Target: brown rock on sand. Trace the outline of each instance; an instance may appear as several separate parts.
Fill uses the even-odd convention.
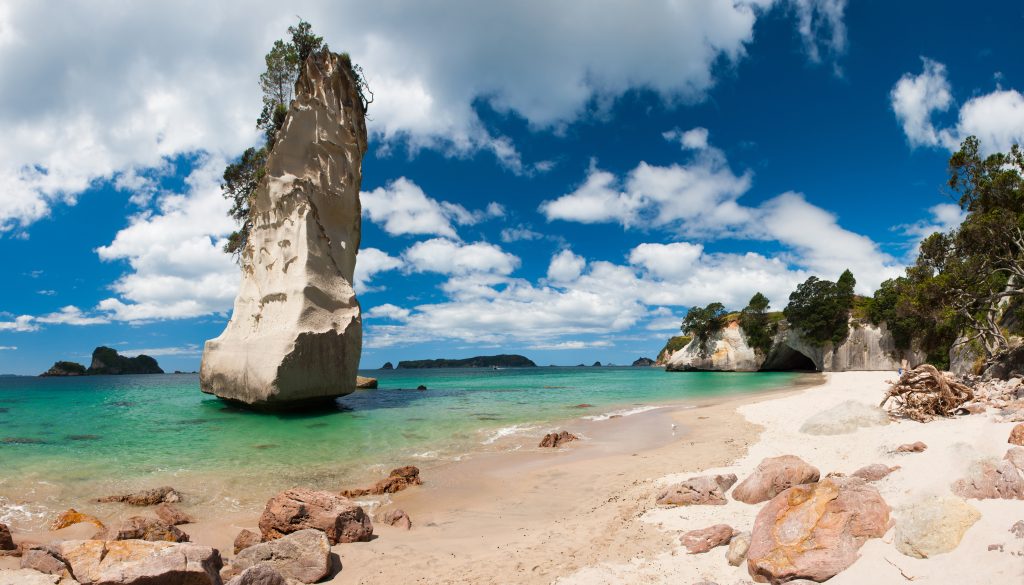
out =
[[[411,519],[404,510],[398,509],[386,512],[381,518],[384,523],[388,525],[410,530],[412,526]]]
[[[93,516],[87,514],[81,513],[72,508],[60,514],[51,524],[50,529],[56,531],[72,525],[85,522],[92,524],[101,529],[105,529],[105,525],[100,520]]]
[[[897,447],[894,452],[897,453],[917,453],[925,451],[927,449],[927,445],[920,441],[918,441],[913,443],[903,444]]]
[[[745,558],[751,542],[751,536],[750,532],[743,532],[733,536],[730,542],[726,555],[726,559],[731,566],[739,566]]]
[[[550,433],[546,434],[537,447],[544,448],[555,448],[565,443],[578,440],[577,436],[563,430],[558,433]]]
[[[1012,463],[1018,470],[1024,471],[1024,448],[1018,447],[1011,447],[1004,456],[1004,458]]]
[[[294,532],[310,528],[314,528],[325,532],[331,544],[369,541],[373,533],[372,522],[364,510],[349,499],[327,492],[301,488],[293,488],[277,495],[269,500],[258,524],[265,541],[273,540]]]
[[[764,459],[755,469],[752,474],[735,488],[732,495],[733,499],[750,504],[755,504],[769,500],[792,486],[816,482],[820,477],[820,470],[794,455],[784,455],[776,457]]]
[[[175,526],[157,519],[135,516],[129,518],[107,534],[106,539],[111,540],[136,540],[178,542],[188,542],[190,537]]]
[[[0,523],[0,550],[6,551],[9,550],[14,550],[17,548],[14,542],[9,528],[6,524]]]
[[[716,547],[728,544],[732,538],[737,533],[731,526],[724,524],[718,524],[706,528],[687,532],[680,537],[681,542],[687,550],[689,554],[699,554],[707,552]]]
[[[173,488],[169,486],[164,486],[135,493],[109,496],[97,499],[96,501],[101,503],[120,502],[135,506],[150,506],[162,503],[176,503],[181,501],[180,494]]]
[[[297,580],[288,580],[275,569],[269,565],[264,564],[260,564],[247,569],[227,582],[226,585],[289,585]]]
[[[70,578],[71,575],[68,567],[60,557],[55,547],[47,545],[36,545],[23,552],[20,563],[20,567],[31,569],[47,574]]]
[[[154,542],[138,540],[114,541],[92,540],[72,540],[58,543],[56,547],[60,557],[66,561],[76,579],[82,584],[125,585],[214,585],[221,583],[219,571],[223,563],[218,551],[212,548],[188,543]]]
[[[997,462],[983,460],[975,463],[971,468],[966,477],[956,480],[952,485],[952,492],[964,498],[985,499],[1024,499],[1024,478],[1012,460],[1005,459]]]
[[[254,546],[262,541],[260,534],[247,529],[242,529],[233,541],[233,552],[237,555],[242,550],[251,546]]]
[[[658,495],[656,504],[667,506],[704,505],[726,505],[725,492],[736,483],[737,479],[735,473],[726,475],[704,476],[694,477],[668,487]]]
[[[192,518],[172,504],[165,503],[161,503],[154,511],[157,517],[162,521],[171,525],[178,525],[192,523]]]
[[[326,534],[320,530],[306,529],[269,542],[265,542],[249,547],[238,553],[231,566],[242,571],[258,565],[269,565],[284,577],[298,580],[304,583],[316,583],[330,572],[331,564],[330,556],[331,548]]]
[[[1010,435],[1008,439],[1008,443],[1020,446],[1024,446],[1024,423],[1019,423],[1012,428]]]
[[[421,485],[422,481],[419,476],[420,470],[414,466],[404,466],[392,470],[387,478],[380,480],[371,488],[344,490],[339,494],[345,497],[350,498],[370,495],[378,495],[396,493],[414,485]]]
[[[867,539],[884,535],[891,525],[890,509],[877,490],[860,478],[833,477],[811,484],[794,486],[775,497],[757,514],[747,555],[748,571],[757,582],[782,582],[805,578],[820,582],[830,578],[850,566],[858,558],[858,550]]]
[[[877,481],[887,476],[901,467],[897,466],[891,467],[883,464],[870,464],[859,469],[851,474],[854,477],[858,477],[870,482]]]

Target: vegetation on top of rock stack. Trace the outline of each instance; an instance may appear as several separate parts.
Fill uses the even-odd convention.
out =
[[[277,136],[285,121],[304,63],[310,55],[316,52],[330,50],[321,37],[313,34],[311,24],[300,19],[299,24],[288,28],[290,41],[276,40],[265,57],[266,70],[259,76],[259,84],[263,94],[263,107],[255,125],[263,133],[264,145],[260,147],[250,147],[235,161],[229,164],[224,171],[222,187],[223,195],[233,203],[228,214],[240,224],[239,229],[229,235],[224,251],[232,254],[238,259],[247,246],[252,224],[250,212],[255,191],[265,175],[267,159],[276,142]],[[355,82],[364,116],[373,100],[373,94],[366,81],[361,66],[352,63],[347,52],[339,55]]]
[[[849,332],[848,322],[854,302],[854,289],[856,281],[850,270],[845,270],[836,282],[826,280],[811,276],[789,295],[789,303],[783,312],[791,327],[798,329],[806,341],[819,345],[829,342],[838,345],[845,340]]]
[[[76,362],[64,361],[58,361],[48,370],[39,376],[44,377],[75,376],[87,375],[87,370],[84,365]]]
[[[746,334],[750,346],[762,352],[766,356],[771,349],[774,337],[777,331],[779,318],[782,313],[771,313],[767,311],[770,306],[769,299],[758,291],[750,300],[747,306],[741,311],[738,321]]]
[[[91,375],[98,375],[111,374],[115,375],[126,374],[160,374],[164,373],[154,358],[143,354],[133,357],[122,356],[116,350],[101,345],[95,349],[92,355],[92,361],[87,373]]]
[[[536,367],[535,363],[522,355],[508,354],[503,354],[492,356],[479,356],[462,359],[437,359],[400,361],[396,369],[448,368],[497,367]]]
[[[727,322],[727,312],[723,304],[718,302],[713,302],[704,307],[695,306],[690,308],[683,320],[680,328],[682,332],[691,336],[699,345],[700,355],[707,356],[710,351],[709,344],[711,336],[721,330]]]
[[[657,364],[664,364],[672,353],[674,353],[689,344],[692,339],[692,336],[682,335],[677,336],[673,336],[670,338],[659,352],[656,361]]]

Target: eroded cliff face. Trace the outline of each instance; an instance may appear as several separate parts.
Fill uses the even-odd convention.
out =
[[[905,358],[910,367],[924,362],[925,356],[919,353],[897,350],[894,342],[884,323],[880,326],[851,322],[848,339],[834,348],[830,343],[819,346],[808,343],[794,330],[783,327],[775,337],[772,348],[766,357],[749,346],[745,335],[737,323],[732,322],[712,339],[710,355],[703,357],[695,341],[674,354],[665,369],[672,371],[699,370],[724,371],[799,370],[836,371],[867,370],[897,370]]]
[[[311,55],[304,65],[289,112],[267,161],[267,174],[256,191],[252,209],[253,225],[248,245],[242,256],[242,281],[231,319],[223,333],[205,344],[200,378],[202,391],[262,408],[289,408],[354,392],[361,349],[361,312],[351,285],[360,238],[360,210],[361,161],[366,149],[366,127],[358,89],[348,63],[339,56],[325,51]]]

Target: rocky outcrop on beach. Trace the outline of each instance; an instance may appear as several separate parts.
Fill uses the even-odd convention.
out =
[[[566,443],[578,440],[580,438],[573,434],[563,430],[560,432],[547,433],[542,439],[538,445],[539,448],[556,448]]]
[[[733,491],[733,499],[749,504],[755,504],[769,500],[786,490],[796,485],[813,483],[819,481],[820,473],[818,469],[796,456],[790,455],[784,455],[776,457],[767,458],[757,465],[753,473],[737,486]]]
[[[78,581],[68,580],[61,580],[59,576],[46,574],[29,568],[21,568],[19,569],[10,569],[0,570],[0,585],[77,585]]]
[[[153,511],[159,519],[164,522],[171,525],[178,525],[191,523],[193,521],[190,516],[172,504],[166,503],[160,503]]]
[[[859,549],[868,538],[881,538],[891,527],[890,509],[876,489],[860,479],[832,477],[811,484],[792,487],[776,496],[760,511],[755,519],[751,544],[747,554],[748,570],[755,581],[772,583],[803,579],[822,582],[838,574],[856,561]]]
[[[76,580],[83,585],[217,585],[221,583],[219,572],[223,563],[217,550],[209,547],[186,543],[154,542],[139,540],[111,541],[96,540],[70,540],[55,544],[59,558],[65,562]]]
[[[729,544],[731,540],[737,533],[731,526],[724,524],[718,524],[702,529],[685,532],[680,538],[680,541],[690,554],[698,554],[705,553],[716,547]]]
[[[249,568],[227,581],[225,585],[293,585],[297,581],[292,579],[286,579],[280,572],[268,565],[262,564]]]
[[[312,529],[304,529],[275,540],[254,545],[239,552],[231,562],[233,569],[242,571],[259,566],[268,566],[285,578],[294,579],[303,583],[315,583],[328,574],[331,568],[331,544],[323,531]]]
[[[0,523],[0,551],[14,550],[17,548],[13,540],[9,527],[5,523]]]
[[[928,558],[954,550],[960,543],[966,531],[981,518],[980,512],[961,498],[946,496],[925,496],[919,501],[898,511],[894,540],[897,550],[908,556],[918,558]]]
[[[373,536],[373,526],[369,517],[362,508],[347,498],[327,492],[301,488],[294,488],[280,493],[269,500],[259,520],[259,526],[264,541],[274,540],[295,532],[311,528],[323,531],[327,536],[331,544],[367,541]]]
[[[94,516],[87,514],[81,513],[73,508],[70,508],[59,515],[51,522],[50,530],[59,530],[75,524],[84,523],[88,523],[93,525],[100,529],[105,529],[104,523]]]
[[[163,486],[134,493],[108,496],[97,499],[96,501],[102,503],[118,502],[136,506],[153,506],[164,503],[176,503],[181,501],[181,496],[173,487],[167,486]]]
[[[204,392],[264,409],[283,409],[325,401],[354,392],[361,349],[361,311],[351,284],[360,240],[360,207],[361,161],[367,145],[365,121],[356,77],[347,58],[324,50],[312,53],[302,66],[294,99],[266,164],[266,174],[256,190],[251,209],[252,229],[248,244],[241,254],[242,281],[230,321],[222,334],[205,345],[199,382]]]
[[[423,480],[419,477],[420,471],[416,466],[404,466],[392,470],[387,478],[378,481],[374,486],[367,488],[344,490],[341,493],[342,496],[348,498],[360,497],[370,495],[379,495],[396,493],[414,485],[421,485]]]
[[[262,542],[262,538],[260,534],[247,529],[243,529],[236,536],[233,542],[233,551],[236,555],[241,551],[251,546],[253,546]]]
[[[136,516],[129,518],[108,532],[104,537],[109,540],[136,540],[178,542],[189,542],[189,536],[173,525],[158,519]]]
[[[737,321],[732,321],[712,336],[704,348],[697,340],[692,340],[685,346],[672,354],[665,364],[668,371],[755,371],[769,370],[864,371],[880,370],[893,371],[901,367],[902,360],[906,359],[912,365],[923,363],[925,355],[899,350],[884,323],[878,326],[863,322],[852,321],[847,339],[836,347],[831,344],[815,345],[805,340],[797,330],[786,327],[784,321],[773,341],[771,349],[766,355],[750,346],[746,334]]]

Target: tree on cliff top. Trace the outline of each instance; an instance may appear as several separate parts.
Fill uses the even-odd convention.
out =
[[[684,318],[681,325],[681,331],[693,337],[698,344],[699,352],[702,357],[706,357],[709,353],[708,344],[712,335],[724,328],[726,311],[721,303],[715,302],[709,304],[705,307],[691,307]]]
[[[330,50],[323,42],[323,38],[313,34],[311,24],[300,19],[298,25],[288,27],[290,41],[276,40],[265,57],[266,70],[259,76],[259,83],[263,96],[263,107],[255,126],[264,132],[264,146],[248,148],[239,159],[229,164],[224,171],[222,187],[223,195],[233,203],[228,214],[239,223],[239,229],[229,235],[224,251],[234,255],[239,259],[248,242],[252,224],[250,213],[255,191],[265,173],[266,161],[286,118],[289,106],[294,97],[296,85],[303,65],[308,57],[315,52]],[[356,84],[364,115],[373,98],[360,67],[353,64],[347,54],[341,54],[343,63],[348,66]]]
[[[783,312],[790,325],[800,330],[806,340],[818,345],[828,342],[838,344],[845,340],[848,334],[848,321],[854,298],[853,292],[856,282],[851,272],[847,269],[836,282],[810,277],[789,295],[789,303]]]
[[[750,300],[747,306],[740,312],[739,323],[747,337],[750,346],[761,351],[765,355],[770,351],[777,326],[768,315],[769,299],[758,291]]]

